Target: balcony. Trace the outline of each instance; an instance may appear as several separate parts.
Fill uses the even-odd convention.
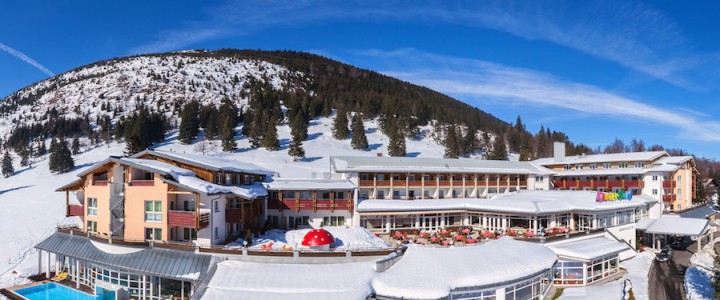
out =
[[[106,186],[108,185],[108,181],[106,180],[94,180],[92,184],[94,186]]]
[[[450,186],[452,181],[453,180],[439,180],[438,183],[439,186]]]
[[[296,200],[292,199],[288,200],[283,200],[282,203],[282,208],[285,209],[292,210],[296,210],[297,208],[297,204]]]
[[[168,226],[173,227],[183,227],[196,228],[196,213],[193,211],[184,211],[168,210]]]
[[[675,201],[677,197],[675,196],[677,195],[663,195],[663,201],[666,202],[670,202]]]
[[[409,180],[408,183],[408,185],[414,187],[418,187],[422,186],[422,180]]]
[[[662,186],[663,184],[663,188],[674,188],[676,185],[674,181],[669,181],[665,180],[667,181],[663,181]]]
[[[390,180],[377,180],[376,183],[377,186],[390,186]]]
[[[209,226],[209,219],[210,213],[208,212],[201,212],[199,217],[198,220],[198,230],[206,228]]]
[[[133,180],[128,184],[131,186],[154,186],[154,180]]]
[[[84,217],[84,206],[82,205],[70,205],[69,204],[68,209],[67,217],[74,216]]]
[[[593,184],[597,182],[595,182],[587,180],[581,180],[577,181],[577,183],[580,188],[591,187],[593,187]],[[604,182],[603,183],[604,185]]]
[[[299,200],[299,205],[298,210],[313,210],[314,206],[314,201],[309,199],[303,199]]]
[[[642,182],[637,180],[626,180],[625,183],[625,187],[630,188],[642,188],[643,186]]]
[[[623,185],[623,181],[621,180],[607,180],[609,187],[622,187]],[[601,185],[602,187],[602,184]]]

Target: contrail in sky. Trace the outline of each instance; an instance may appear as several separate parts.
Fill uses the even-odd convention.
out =
[[[21,60],[33,66],[44,73],[50,76],[54,76],[55,74],[45,67],[36,61],[29,57],[23,53],[8,46],[0,42],[0,49]]]

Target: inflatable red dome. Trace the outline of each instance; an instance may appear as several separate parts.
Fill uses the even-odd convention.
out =
[[[331,233],[324,229],[313,229],[306,234],[303,239],[302,245],[305,246],[316,249],[329,249],[329,246],[336,240]]]

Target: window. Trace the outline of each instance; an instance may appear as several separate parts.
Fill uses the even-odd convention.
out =
[[[645,163],[643,162],[636,162],[635,165],[636,168],[643,168],[645,167]]]
[[[232,185],[232,174],[225,174],[225,185]]]
[[[361,174],[360,176],[360,180],[369,180],[369,178],[368,174]]]
[[[361,190],[360,193],[360,197],[364,199],[367,199],[368,197],[368,191],[366,190]]]
[[[145,239],[155,241],[162,240],[162,229],[158,228],[145,228]]]
[[[652,192],[653,195],[657,195],[658,194],[658,190],[657,189],[653,189]]]
[[[677,178],[677,182],[680,183],[682,178],[682,176],[678,175]]]
[[[430,179],[430,175],[423,175],[423,180],[425,181],[429,181]]]
[[[597,164],[590,164],[589,167],[591,169],[597,169]]]
[[[219,228],[216,226],[213,231],[214,233],[214,238],[217,239],[219,238]]]
[[[628,164],[626,163],[619,163],[618,166],[620,168],[627,168],[628,166]]]
[[[575,169],[577,170],[581,170],[583,169],[583,165],[581,164],[577,164],[579,165],[575,165]]]
[[[219,205],[219,201],[215,200],[217,201],[213,201],[213,208],[215,213],[219,213],[220,212]]]
[[[383,199],[385,198],[384,193],[384,191],[377,191],[377,198],[379,199]]]
[[[154,173],[150,172],[144,172],[143,179],[144,180],[145,180],[149,181],[154,180]]]
[[[563,168],[565,170],[570,170],[571,169],[570,165],[564,165]]]
[[[217,184],[221,184],[222,179],[220,174],[215,174],[214,177],[214,183]]]
[[[678,188],[677,191],[677,195],[682,195],[682,191],[681,188]]]
[[[161,201],[156,201],[146,200],[145,203],[145,221],[158,222],[162,221],[162,205]]]
[[[89,232],[93,233],[97,233],[97,222],[95,221],[87,221],[87,226],[86,230]]]
[[[535,179],[536,182],[542,182],[544,181],[544,177],[542,176],[536,176]]]
[[[380,181],[384,181],[385,179],[385,178],[384,174],[377,174],[377,180]]]
[[[294,191],[286,191],[288,192],[283,192],[283,198],[286,199],[295,199],[296,197],[296,195]]]
[[[612,164],[610,163],[603,163],[603,167],[604,169],[608,169],[612,168]]]
[[[344,200],[345,198],[345,192],[335,192],[335,199],[337,199]]]
[[[88,202],[87,211],[88,216],[97,216],[97,198],[88,198]]]
[[[657,175],[653,175],[652,177],[652,181],[657,181],[658,180],[658,176]]]
[[[329,217],[324,217],[323,221],[323,225],[328,226],[343,226],[345,223],[345,218],[342,216],[331,216]]]
[[[398,175],[392,175],[392,179],[396,181],[399,180],[400,180],[400,176]]]
[[[308,191],[304,191],[300,192],[300,199],[310,200],[314,199],[313,198],[312,192]]]
[[[196,240],[197,238],[197,233],[196,229],[192,228],[186,228],[188,227],[184,228],[183,229],[184,240]]]

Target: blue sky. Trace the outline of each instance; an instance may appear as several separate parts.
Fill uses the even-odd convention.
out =
[[[450,95],[510,122],[520,115],[531,131],[536,133],[541,125],[568,133],[573,141],[585,143],[593,147],[610,143],[616,137],[626,140],[641,138],[647,143],[685,149],[700,156],[720,158],[720,123],[716,119],[720,105],[720,18],[720,3],[698,0],[689,6],[675,1],[646,2],[608,1],[481,1],[441,1],[416,4],[405,1],[86,1],[11,1],[0,5],[0,95],[4,96],[31,83],[94,61],[133,54],[188,49],[246,48],[259,49],[289,49],[313,52],[429,87]]]

